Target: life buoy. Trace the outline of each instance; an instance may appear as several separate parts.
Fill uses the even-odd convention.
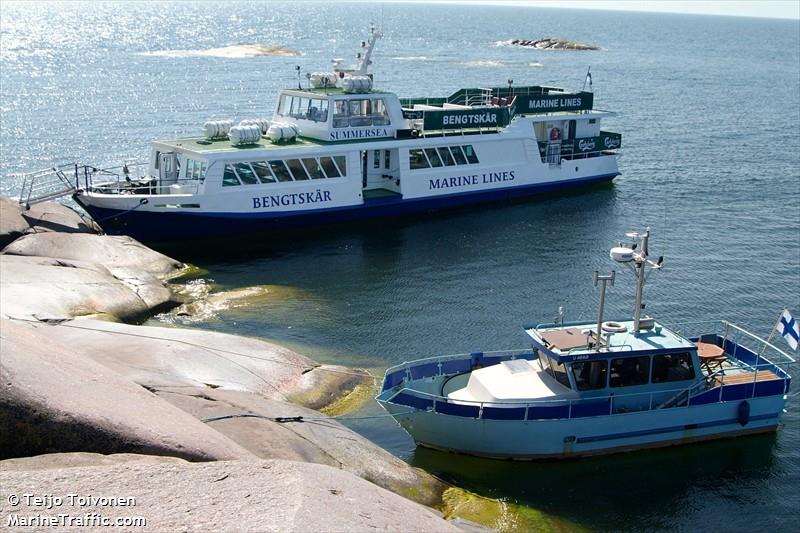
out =
[[[555,127],[551,129],[550,134],[550,139],[551,141],[555,141],[560,140],[561,136],[561,133],[559,128]]]
[[[613,333],[619,333],[627,331],[627,327],[621,323],[612,321],[602,322],[602,330],[606,332]]]
[[[419,131],[416,129],[412,129],[410,134],[412,138],[417,138],[419,135]]]

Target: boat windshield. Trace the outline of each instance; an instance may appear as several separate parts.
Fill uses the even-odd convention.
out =
[[[540,358],[542,365],[547,373],[551,375],[555,379],[562,385],[571,390],[571,388],[568,376],[566,366],[562,363],[545,356]]]

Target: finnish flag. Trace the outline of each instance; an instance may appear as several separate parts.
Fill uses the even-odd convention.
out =
[[[796,350],[800,341],[800,326],[796,320],[792,316],[786,308],[782,314],[778,322],[778,331],[786,340],[792,349]]]

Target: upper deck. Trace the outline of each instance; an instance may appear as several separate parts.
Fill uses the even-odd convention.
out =
[[[626,330],[619,332],[602,332],[603,341],[598,349],[595,335],[597,324],[586,322],[566,323],[562,326],[553,324],[526,325],[525,330],[535,346],[544,353],[562,362],[603,359],[608,359],[615,356],[631,356],[644,353],[697,350],[695,344],[660,323],[655,322],[652,328],[633,334],[633,320],[619,322]]]

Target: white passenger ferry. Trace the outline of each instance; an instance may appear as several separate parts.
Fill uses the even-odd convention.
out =
[[[789,371],[795,360],[776,346],[727,321],[667,326],[650,317],[641,317],[642,291],[646,277],[662,265],[647,258],[649,231],[628,235],[642,240],[633,246],[612,248],[611,258],[632,269],[637,283],[633,320],[603,321],[603,308],[606,282],[613,284],[615,275],[594,275],[595,284],[602,283],[598,322],[551,323],[525,326],[524,331],[533,349],[443,356],[409,362],[387,369],[378,401],[421,446],[494,458],[563,458],[679,444],[777,430],[791,382]]]
[[[368,69],[372,52],[380,34],[374,31],[363,45],[355,67],[347,69],[336,61],[333,72],[308,74],[307,87],[281,91],[272,120],[212,121],[204,125],[205,136],[153,142],[148,164],[139,169],[133,165],[102,170],[88,165],[54,169],[75,199],[108,234],[127,234],[144,241],[175,240],[215,236],[432,210],[524,196],[546,191],[610,180],[619,174],[616,150],[621,146],[621,135],[601,130],[601,120],[615,113],[593,109],[593,92],[585,91],[570,93],[551,87],[535,86],[462,89],[445,98],[400,99],[396,94],[375,89]],[[28,204],[54,195],[37,193],[35,175],[26,179],[20,201]]]

